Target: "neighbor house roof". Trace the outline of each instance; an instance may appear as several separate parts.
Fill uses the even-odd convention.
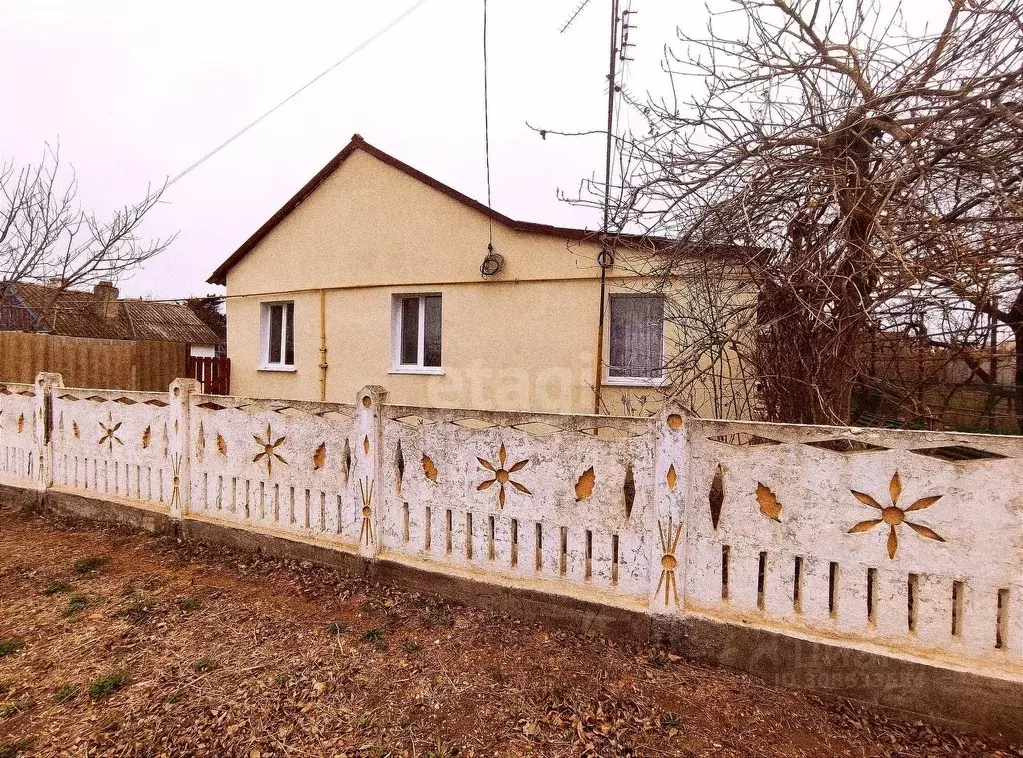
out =
[[[18,311],[19,319],[7,319],[8,328],[27,329],[64,336],[109,339],[127,339],[173,341],[197,345],[217,345],[219,337],[184,304],[131,299],[113,299],[106,313],[103,304],[105,298],[95,291],[72,290],[38,284],[16,283],[7,286],[8,302],[3,304],[6,309]],[[111,287],[111,291],[116,298],[116,289]]]
[[[550,235],[573,240],[599,239],[600,231],[565,227],[516,220],[496,211],[482,203],[435,179],[366,142],[359,134],[355,134],[346,146],[213,272],[207,281],[212,284],[225,285],[228,271],[246,255],[296,208],[354,152],[360,150],[457,201],[514,230],[525,232]],[[618,234],[615,239],[626,241],[660,244],[669,243],[665,239],[640,235]]]

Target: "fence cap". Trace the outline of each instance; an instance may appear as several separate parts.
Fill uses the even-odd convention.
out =
[[[39,388],[56,387],[64,387],[62,374],[50,372],[42,372],[37,375],[35,383]]]
[[[385,403],[387,398],[387,391],[384,387],[377,385],[368,385],[358,392],[357,398],[360,405],[367,409],[372,408],[373,406]]]
[[[192,394],[200,394],[202,391],[202,384],[197,380],[189,378],[176,378],[170,385],[170,394],[174,397],[186,396]]]

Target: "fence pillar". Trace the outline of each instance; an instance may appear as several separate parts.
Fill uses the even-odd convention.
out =
[[[35,385],[34,437],[36,445],[35,453],[36,457],[36,488],[43,492],[53,485],[53,452],[52,445],[53,423],[53,391],[63,387],[62,374],[44,372],[37,375]]]
[[[193,379],[182,379],[178,378],[171,383],[169,391],[168,455],[172,466],[172,490],[170,508],[171,519],[179,520],[188,513],[191,493],[190,463],[191,459],[191,432],[190,421],[191,395],[200,393],[201,384]]]
[[[681,613],[684,607],[686,580],[686,546],[685,501],[687,469],[686,418],[679,409],[668,408],[661,411],[656,417],[654,460],[654,524],[650,525],[656,530],[651,557],[651,582],[650,609],[655,613]]]
[[[358,480],[356,491],[356,504],[360,526],[359,549],[362,555],[369,558],[376,556],[381,550],[382,522],[380,515],[383,499],[380,488],[383,459],[382,450],[383,434],[380,407],[386,401],[387,391],[381,386],[366,386],[358,393],[356,404],[357,415],[355,424],[357,435],[355,472]]]

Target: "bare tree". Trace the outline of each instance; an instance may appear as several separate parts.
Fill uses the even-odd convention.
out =
[[[53,285],[54,303],[64,289],[96,284],[101,281],[114,281],[164,250],[172,243],[176,235],[163,239],[147,240],[140,235],[140,228],[147,214],[160,200],[164,189],[147,188],[142,200],[121,207],[102,220],[93,213],[82,209],[77,201],[78,187],[74,169],[63,170],[58,149],[47,146],[37,164],[18,167],[11,161],[0,167],[0,302],[6,302],[12,285],[19,283],[49,283]]]
[[[729,268],[755,290],[742,317],[733,304],[708,310],[695,338],[732,351],[757,377],[760,411],[770,419],[809,423],[850,421],[853,387],[867,380],[862,346],[876,333],[904,333],[950,356],[969,355],[989,339],[991,318],[1008,326],[1023,345],[1023,195],[1023,0],[950,0],[940,30],[911,30],[897,8],[886,11],[870,0],[731,0],[729,11],[713,11],[705,38],[678,31],[678,49],[667,51],[665,65],[673,96],[627,101],[644,116],[645,133],[625,135],[620,142],[623,162],[613,215],[618,229],[640,230],[676,241],[664,255],[647,259],[641,272],[665,286],[726,249],[732,252]],[[1016,381],[1023,393],[1023,360],[1017,358]]]

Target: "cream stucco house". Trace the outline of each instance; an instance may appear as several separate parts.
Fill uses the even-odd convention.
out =
[[[664,352],[676,337],[664,325],[662,296],[643,290],[632,270],[609,270],[604,334],[598,335],[600,292],[599,240],[596,232],[515,221],[412,168],[355,135],[347,146],[214,272],[208,281],[227,286],[228,341],[235,395],[349,402],[366,384],[386,386],[392,403],[429,406],[590,413],[598,406],[595,389],[600,382],[599,411],[619,414],[654,409],[667,378],[662,375]],[[487,258],[491,224],[495,257]],[[598,377],[598,351],[605,357]]]

